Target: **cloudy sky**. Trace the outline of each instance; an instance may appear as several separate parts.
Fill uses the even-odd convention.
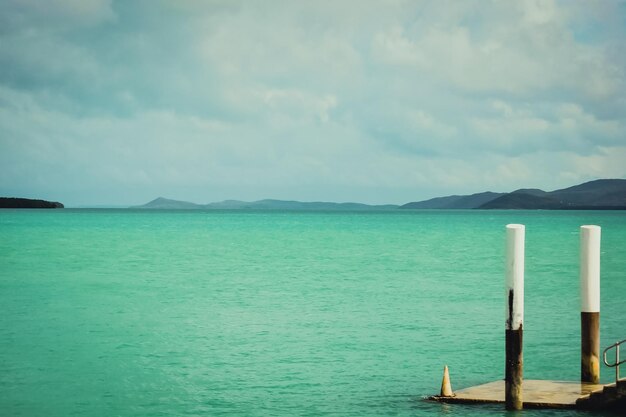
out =
[[[526,186],[553,190],[596,178],[626,178],[626,3],[622,1],[394,1],[343,0],[287,1],[225,1],[0,0],[0,195],[45,198],[72,205],[139,204],[160,196],[203,203],[228,199],[254,200],[263,198],[388,203],[404,203],[446,194],[512,190]]]

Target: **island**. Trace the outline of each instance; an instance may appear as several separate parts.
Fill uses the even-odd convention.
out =
[[[7,197],[0,197],[0,209],[51,209],[64,208],[63,204],[59,202],[53,202],[44,200],[34,199],[19,198]]]

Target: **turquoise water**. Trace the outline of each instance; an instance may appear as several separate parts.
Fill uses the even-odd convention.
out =
[[[310,212],[67,210],[51,211],[0,211],[0,416],[336,416],[503,415],[502,406],[465,406],[430,403],[421,398],[438,392],[443,364],[449,364],[453,389],[503,378],[504,354],[504,227],[509,222],[526,224],[525,378],[575,380],[579,377],[578,227],[583,224],[602,225],[602,347],[626,337],[626,212],[443,211],[383,212],[370,213]],[[573,412],[526,411],[525,416],[570,416]],[[603,367],[601,380],[609,382],[614,374]]]

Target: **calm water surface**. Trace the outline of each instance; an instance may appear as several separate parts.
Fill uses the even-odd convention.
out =
[[[575,380],[579,377],[578,227],[583,224],[602,225],[602,346],[626,337],[626,212],[432,211],[355,213],[329,212],[65,210],[50,211],[0,210],[0,416],[332,416],[506,415],[500,406],[469,407],[426,402],[421,398],[438,392],[444,363],[450,366],[453,389],[503,378],[504,352],[504,226],[511,222],[526,224],[525,378]],[[573,412],[525,411],[524,416],[570,416]],[[613,371],[603,368],[602,381],[610,381]]]

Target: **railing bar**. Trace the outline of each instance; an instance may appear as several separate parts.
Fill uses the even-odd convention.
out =
[[[603,358],[606,366],[608,366],[612,367],[617,365],[618,363],[617,362],[621,363],[620,364],[625,362],[626,360],[626,359],[619,361],[619,356],[616,352],[616,363],[612,364],[608,364],[606,360],[606,355],[610,349],[615,348],[617,349],[615,350],[619,352],[619,345],[625,342],[626,342],[626,339],[625,339],[610,346],[603,350]]]
[[[608,350],[614,347],[616,347],[616,346],[626,342],[626,339],[619,341],[607,347],[605,350]]]
[[[620,345],[626,342],[626,338],[624,340],[617,342],[603,350],[603,360],[604,364],[608,367],[615,367],[616,377],[616,384],[620,380],[620,376],[619,367],[621,364],[626,363],[626,359],[620,360]],[[608,363],[607,358],[607,352],[612,349],[615,348],[615,362],[610,364]]]

